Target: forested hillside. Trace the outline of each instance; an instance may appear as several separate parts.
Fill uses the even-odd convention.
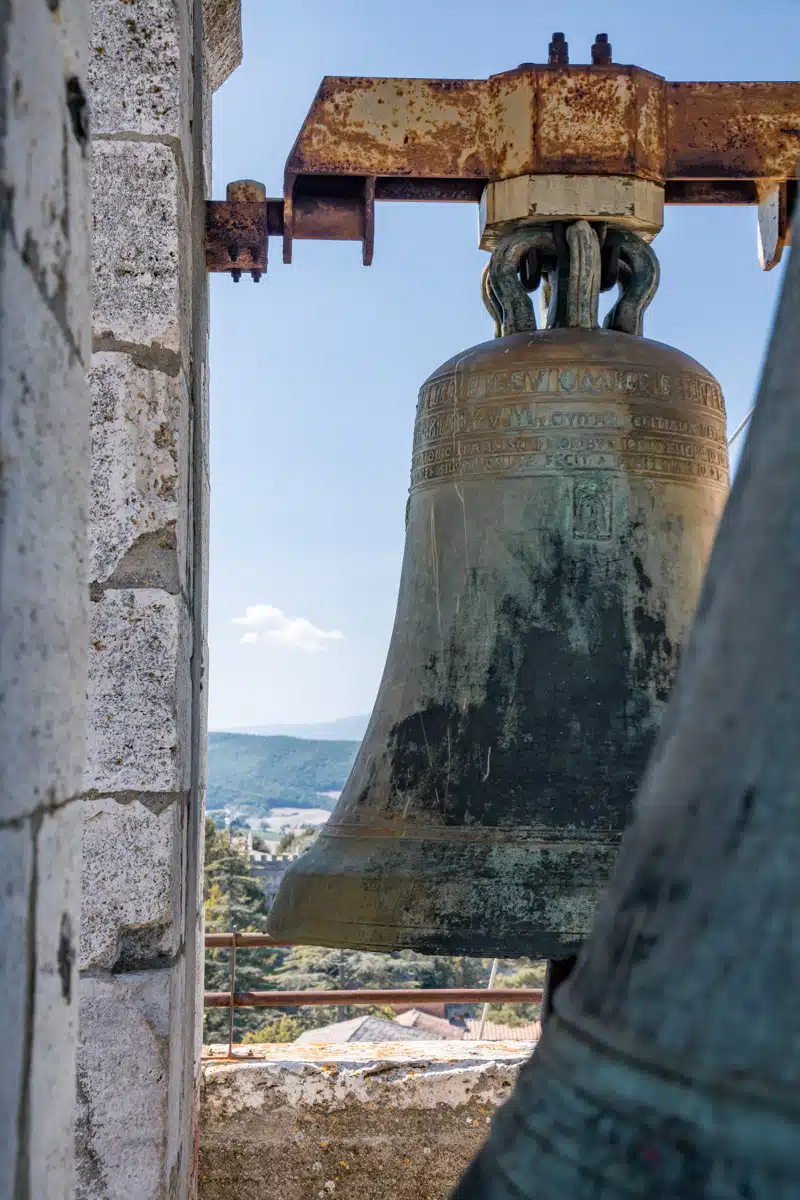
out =
[[[314,740],[277,736],[268,737],[230,733],[210,733],[208,740],[207,788],[207,808],[210,813],[231,806],[247,810],[250,815],[266,814],[270,808],[283,806],[332,809],[336,801],[324,793],[342,791],[360,743],[353,741]]]

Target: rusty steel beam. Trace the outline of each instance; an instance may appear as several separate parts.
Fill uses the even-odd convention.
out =
[[[800,82],[671,82],[635,66],[601,66],[527,66],[482,80],[444,80],[329,77],[323,80],[285,166],[290,189],[297,178],[320,175],[499,180],[527,173],[631,174],[661,182],[672,179],[793,179],[800,154]]]
[[[267,262],[266,237],[284,237],[284,198],[270,198],[263,204],[207,201],[206,266],[209,272],[230,272],[237,267],[245,273],[255,270],[265,271]],[[295,197],[294,240],[329,240],[363,242],[366,226],[363,200],[332,195],[300,195]],[[484,187],[483,181],[394,179],[377,178],[375,188],[375,201],[434,203],[478,203]],[[759,205],[759,183],[753,180],[675,180],[665,184],[665,203],[672,205]],[[775,217],[781,228],[775,235],[785,245],[788,234],[788,216],[796,204],[797,182],[788,180],[776,194],[784,202]],[[231,257],[231,249],[239,251],[236,262]]]
[[[257,280],[266,266],[268,236],[283,237],[283,260],[290,263],[294,239],[360,241],[365,265],[372,261],[375,201],[478,202],[487,187],[523,177],[572,176],[632,177],[663,189],[666,204],[751,204],[759,206],[760,259],[766,270],[775,265],[788,241],[800,147],[800,82],[672,82],[638,67],[612,64],[607,39],[592,48],[593,65],[569,65],[559,53],[547,65],[527,64],[483,80],[325,77],[286,162],[283,198],[250,205],[252,181],[241,181],[227,201],[208,203],[206,260],[209,271],[252,272]]]
[[[665,203],[677,205],[755,205],[759,202],[757,181],[750,180],[668,180],[665,185]]]
[[[665,179],[722,179],[786,180],[795,178],[800,157],[800,82],[682,82],[665,84],[666,126],[663,175]]]
[[[259,991],[235,993],[233,997],[234,1007],[283,1007],[396,1004],[406,1004],[411,1000],[422,1003],[474,1003],[478,1004],[498,1002],[539,1003],[542,997],[542,988],[499,988],[425,989],[395,989],[357,989],[298,991]],[[205,992],[204,1008],[229,1008],[231,1000],[231,992]]]
[[[284,199],[271,198],[261,203],[221,201],[208,201],[206,208],[206,269],[211,272],[229,272],[233,270],[247,272],[267,270],[267,236],[284,236]],[[294,237],[304,240],[364,241],[367,230],[366,207],[362,199],[333,196],[298,196],[294,202]]]

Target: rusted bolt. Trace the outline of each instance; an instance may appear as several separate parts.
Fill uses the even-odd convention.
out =
[[[568,45],[563,32],[555,32],[549,45],[548,50],[548,61],[550,65],[569,65]]]
[[[241,279],[242,272],[240,268],[236,268],[230,271],[232,279],[234,283],[238,283]]]
[[[251,277],[254,283],[258,283],[262,276],[262,271],[259,269],[253,269],[251,272]]]
[[[591,48],[592,65],[607,65],[612,63],[612,48],[609,42],[607,33],[597,33],[595,41]]]
[[[231,245],[228,249],[229,257],[232,262],[236,262],[239,257],[240,251],[239,247],[235,245]]]
[[[226,198],[228,202],[249,203],[260,203],[266,201],[266,186],[258,181],[246,179],[230,182],[226,188]]]

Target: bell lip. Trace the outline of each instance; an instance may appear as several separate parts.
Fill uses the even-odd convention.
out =
[[[513,936],[492,939],[490,935],[455,929],[444,935],[441,930],[419,928],[415,929],[393,925],[368,925],[362,922],[330,922],[325,930],[315,932],[301,922],[293,924],[291,914],[287,913],[273,924],[268,918],[267,931],[275,939],[292,945],[378,952],[408,950],[427,955],[518,958],[527,957],[537,960],[564,957],[578,952],[589,931],[589,927],[580,932],[547,931],[531,927],[520,931]]]
[[[551,958],[575,953],[591,927],[597,903],[615,862],[619,842],[541,846],[542,855],[515,848],[516,869],[498,870],[485,856],[487,845],[457,843],[449,862],[421,858],[417,839],[338,838],[326,847],[324,836],[287,870],[267,917],[267,931],[274,939],[293,944],[380,951],[411,950],[425,954]],[[530,904],[530,896],[540,891],[538,877],[543,868],[553,870],[552,858],[560,851],[574,863],[576,855],[580,861],[580,883],[572,882],[568,907],[556,903]],[[340,912],[336,912],[336,898],[341,900]],[[518,913],[516,920],[504,914]]]

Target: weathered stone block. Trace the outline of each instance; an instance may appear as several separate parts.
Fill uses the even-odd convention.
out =
[[[123,4],[118,0],[92,0],[91,58],[89,71],[93,135],[126,133],[175,138],[182,153],[191,147],[189,127],[192,98],[192,0],[139,0],[134,4]]]
[[[150,586],[173,592],[186,589],[189,439],[189,399],[183,371],[176,375],[137,366],[127,354],[101,353],[94,355],[89,380],[92,399],[92,461],[90,545],[90,579],[117,587]]]
[[[0,309],[4,316],[0,332],[0,455],[3,465],[3,516],[1,532],[3,642],[0,660],[0,759],[3,763],[0,815],[6,819],[67,798],[81,790],[85,755],[82,732],[85,724],[85,666],[87,638],[86,537],[88,454],[88,396],[81,363],[74,357],[58,321],[43,301],[33,277],[7,240],[0,261]]]
[[[178,1170],[170,1139],[179,1126],[179,1081],[174,1078],[180,1057],[181,1035],[171,1020],[180,1010],[183,971],[178,966],[168,969],[102,977],[84,977],[81,982],[80,1026],[81,1036],[78,1061],[77,1200],[163,1200],[164,1196],[180,1194],[173,1187]],[[185,1146],[182,1153],[191,1155],[191,1147]]]
[[[6,1052],[0,1077],[0,1145],[6,1149],[0,1155],[0,1196],[9,1197],[14,1194],[20,1100],[26,1037],[27,965],[30,931],[30,893],[33,863],[33,841],[30,827],[27,823],[19,827],[7,827],[0,830],[0,1002],[4,1016]]]
[[[183,936],[183,822],[185,807],[182,797],[152,809],[137,801],[122,803],[110,797],[83,801],[83,885],[80,960],[81,969],[111,968],[126,971],[156,968],[169,961],[177,952]]]
[[[204,32],[206,47],[208,80],[212,91],[216,90],[242,61],[241,0],[203,0],[204,24]]]
[[[174,373],[179,367],[176,357],[187,345],[191,327],[190,246],[187,199],[181,172],[172,148],[163,144],[97,139],[93,144],[94,241],[93,246],[94,290],[93,329],[101,350],[103,340],[139,345],[152,351],[148,363]]]
[[[101,599],[92,604],[89,667],[89,754],[86,789],[102,793],[137,792],[181,792],[188,789],[190,692],[189,671],[190,645],[189,617],[182,597],[154,589],[107,590]]]
[[[199,1183],[199,1200],[224,1200],[240,1194],[251,1200],[274,1200],[276,1180],[280,1180],[280,1200],[300,1200],[341,1195],[351,1200],[444,1200],[484,1141],[493,1112],[510,1094],[520,1066],[531,1048],[512,1044],[418,1043],[411,1050],[407,1044],[373,1046],[253,1046],[254,1061],[226,1064],[205,1062],[203,1073]]]
[[[72,1200],[74,1182],[73,1132],[74,1128],[75,1056],[78,1010],[77,983],[78,916],[80,904],[80,852],[81,818],[80,803],[76,801],[44,816],[36,837],[36,997],[34,1010],[29,1102],[31,1115],[29,1139],[30,1196]]]

